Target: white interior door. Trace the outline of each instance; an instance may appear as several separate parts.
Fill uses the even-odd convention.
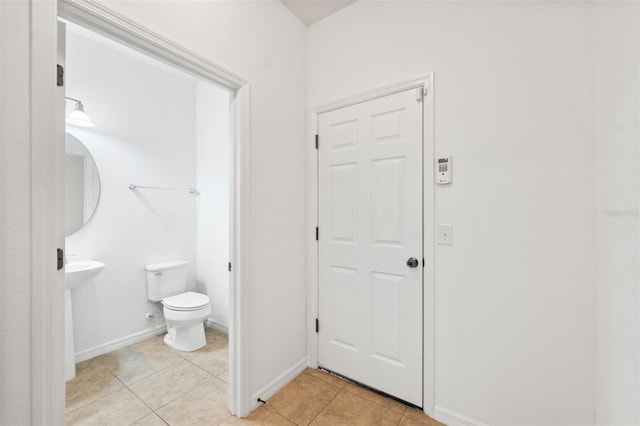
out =
[[[423,313],[423,257],[422,250],[423,228],[422,141],[423,117],[422,88],[417,88],[335,110],[319,115],[318,183],[319,213],[319,366],[416,405],[422,407]]]

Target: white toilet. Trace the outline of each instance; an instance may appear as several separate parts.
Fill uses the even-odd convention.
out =
[[[210,301],[208,295],[192,292],[186,292],[186,269],[188,262],[184,261],[169,262],[149,265],[145,267],[147,274],[147,287],[149,300],[156,302],[161,301],[164,306],[163,310],[168,332],[164,339],[167,345],[181,351],[194,351],[205,346],[206,342],[203,322],[211,312]]]

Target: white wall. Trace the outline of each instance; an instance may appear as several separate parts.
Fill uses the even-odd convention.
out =
[[[30,163],[29,59],[30,49],[29,2],[6,2],[0,3],[0,116],[0,268],[0,327],[0,424],[26,425],[31,423],[31,378],[31,326],[31,229],[30,218],[31,210]]]
[[[87,112],[96,126],[90,129],[68,126],[66,130],[83,142],[94,157],[101,178],[101,196],[95,215],[81,230],[66,239],[67,253],[104,262],[107,266],[93,280],[72,290],[75,350],[82,359],[103,345],[152,329],[165,323],[160,311],[147,300],[145,265],[180,259],[189,261],[188,281],[194,284],[196,267],[196,197],[185,189],[196,186],[196,82],[151,61],[95,35],[69,30],[67,34],[67,96],[81,99]],[[186,188],[182,191],[129,190],[130,184]],[[153,321],[145,319],[145,312],[159,314]]]
[[[230,259],[229,249],[230,169],[231,160],[230,143],[230,118],[229,113],[230,101],[228,92],[206,83],[198,83],[196,89],[197,160],[197,185],[199,193],[197,211],[197,266],[196,277],[199,290],[207,293],[210,297],[212,311],[209,317],[212,322],[224,329],[229,326],[229,280],[228,263]]]
[[[252,209],[251,258],[243,260],[251,265],[251,283],[241,283],[249,308],[247,312],[250,395],[258,392],[292,367],[306,358],[306,233],[310,231],[306,224],[305,130],[306,52],[306,28],[278,1],[147,2],[131,1],[107,1],[100,3],[163,35],[194,52],[248,80],[251,87],[251,203]]]
[[[344,97],[416,77],[431,71],[435,72],[435,153],[454,156],[454,183],[435,189],[435,221],[454,224],[454,246],[435,246],[435,280],[435,412],[444,409],[478,422],[493,424],[594,424],[595,270],[595,195],[593,119],[593,16],[590,2],[366,2],[360,1],[308,28],[308,106],[313,107]]]
[[[639,46],[640,8],[638,2],[608,2],[598,4],[595,11],[595,118],[597,189],[597,316],[596,389],[597,423],[604,425],[625,425],[640,424],[639,317],[638,263],[640,259],[638,236],[640,215],[638,211],[639,154],[640,80]]]

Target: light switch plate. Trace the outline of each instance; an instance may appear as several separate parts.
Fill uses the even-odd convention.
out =
[[[452,245],[453,234],[452,233],[452,224],[439,224],[438,227],[437,237],[437,241],[439,245]]]

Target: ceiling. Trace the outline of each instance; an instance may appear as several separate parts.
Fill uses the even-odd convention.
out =
[[[308,26],[326,17],[355,2],[357,0],[281,0],[284,5],[291,10],[292,13],[301,20],[304,24]]]

